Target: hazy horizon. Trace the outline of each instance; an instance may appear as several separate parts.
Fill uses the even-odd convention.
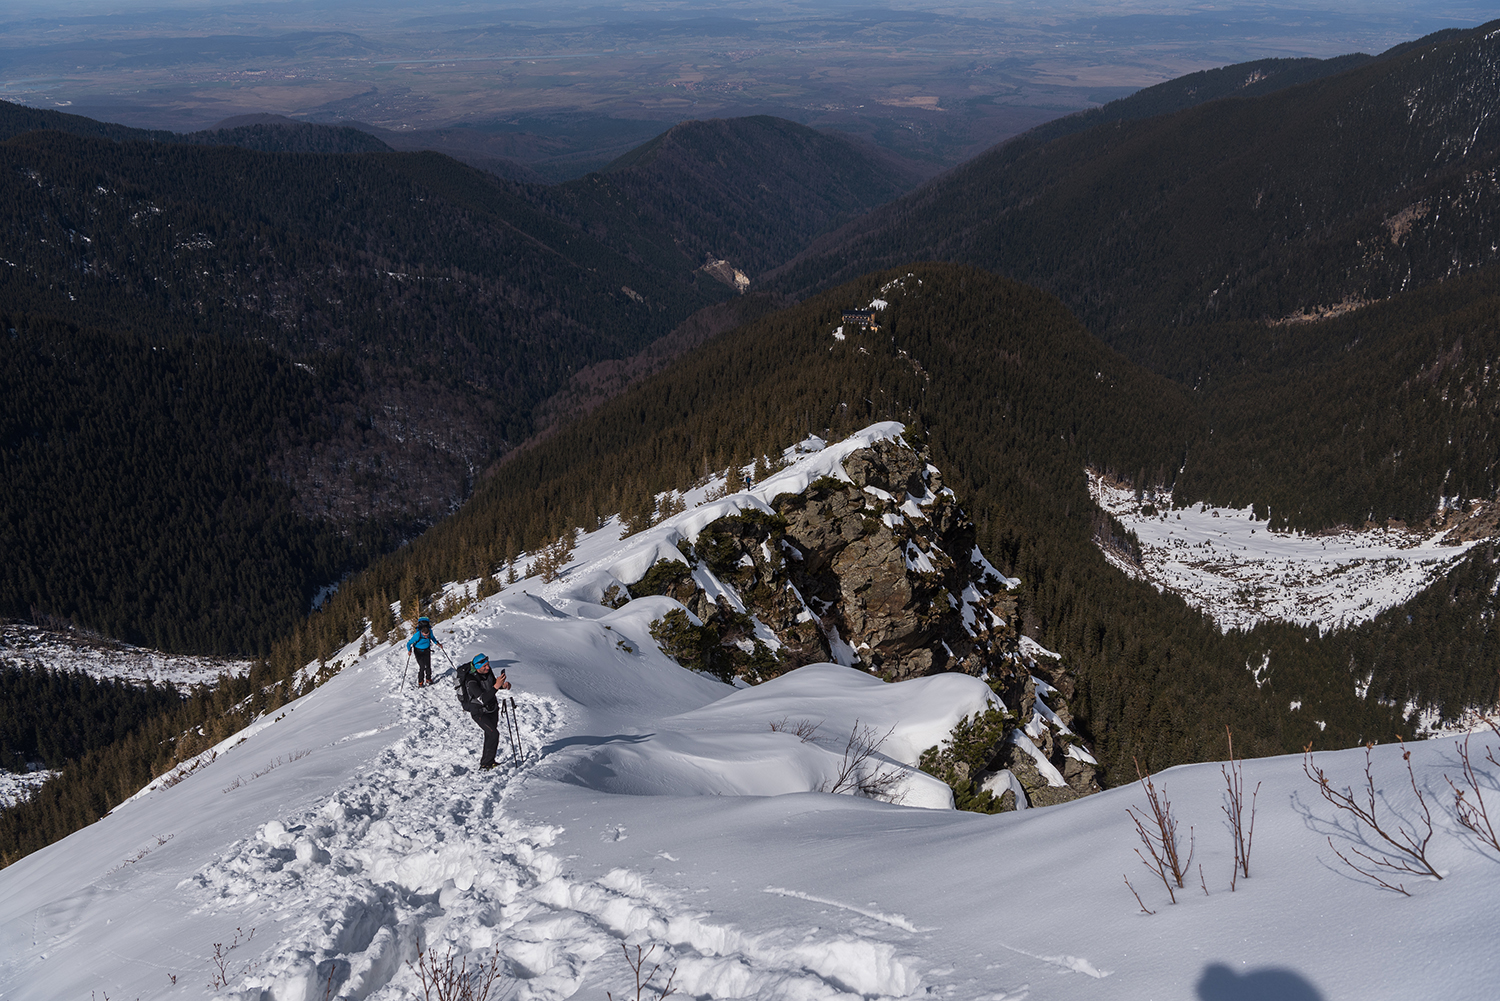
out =
[[[940,169],[1049,118],[1100,104],[1185,73],[1267,57],[1327,57],[1360,51],[1372,54],[1443,28],[1474,26],[1490,13],[1470,0],[1430,4],[1273,3],[926,2],[889,3],[728,0],[708,6],[676,0],[628,3],[443,3],[420,10],[381,0],[268,0],[224,6],[195,0],[124,4],[85,0],[14,0],[0,26],[0,99],[141,127],[193,131],[245,114],[276,114],[313,122],[358,122],[397,132],[425,132],[464,126],[540,135],[594,161],[684,119],[765,113],[861,135],[898,154]]]

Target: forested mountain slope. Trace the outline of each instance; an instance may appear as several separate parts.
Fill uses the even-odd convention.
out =
[[[437,154],[296,152],[383,147],[364,133],[296,123],[251,122],[188,136],[125,130],[73,116],[3,105],[0,116],[6,170],[0,171],[0,299],[12,381],[23,386],[0,415],[0,460],[8,474],[0,543],[33,554],[0,578],[0,614],[60,616],[129,641],[203,652],[255,652],[326,585],[457,508],[492,459],[539,428],[532,411],[589,366],[629,359],[732,290],[700,270],[704,253],[733,231],[747,260],[781,261],[817,230],[905,188],[913,179],[881,158],[862,165],[856,145],[771,119],[681,127],[621,171],[605,199],[591,180],[570,191],[509,183]],[[800,179],[791,165],[805,151],[820,154],[819,180]],[[85,544],[109,574],[79,574]],[[685,216],[667,211],[675,199],[693,207]]]
[[[1046,132],[1006,143],[821,241],[778,278],[787,289],[826,287],[870,269],[909,260],[942,259],[974,263],[1051,290],[1106,340],[1136,357],[1145,357],[1162,327],[1229,319],[1273,320],[1374,299],[1447,278],[1495,260],[1500,236],[1500,21],[1470,31],[1446,34],[1331,76],[1258,97],[1221,99],[1148,119],[1109,122],[1046,142]]]
[[[279,116],[243,116],[223,122],[211,129],[190,133],[140,129],[92,120],[82,116],[23,106],[0,100],[0,141],[34,131],[57,131],[75,135],[119,141],[131,140],[196,145],[230,145],[270,152],[298,152],[343,153],[391,151],[391,147],[374,135],[350,126],[332,126],[298,122]]]
[[[791,258],[821,232],[887,202],[915,186],[921,178],[915,170],[876,148],[834,133],[823,133],[780,118],[760,116],[682,123],[615,161],[605,170],[556,187],[549,192],[570,216],[587,220],[590,230],[612,245],[629,246],[643,239],[677,251],[698,266],[710,259],[723,259],[753,277]]]
[[[969,504],[983,551],[1024,582],[1019,612],[1024,631],[1067,656],[1081,678],[1074,707],[1112,782],[1130,779],[1132,755],[1154,768],[1215,754],[1226,722],[1254,753],[1289,753],[1308,743],[1342,746],[1410,730],[1398,701],[1492,699],[1497,652],[1487,630],[1433,632],[1430,618],[1465,603],[1495,577],[1493,551],[1478,552],[1460,571],[1462,601],[1435,600],[1431,610],[1397,609],[1355,633],[1320,640],[1315,630],[1279,626],[1225,635],[1200,613],[1142,583],[1125,580],[1100,557],[1095,538],[1128,552],[1131,542],[1089,500],[1084,466],[1161,478],[1180,466],[1187,450],[1207,433],[1204,416],[1188,392],[1124,360],[1093,338],[1052,297],[981,272],[956,266],[921,264],[865,278],[763,319],[706,346],[541,445],[512,457],[459,514],[353,581],[272,659],[282,673],[344,643],[391,600],[431,607],[440,584],[487,568],[502,575],[508,558],[617,511],[649,518],[652,495],[780,447],[812,431],[836,435],[879,418],[899,419],[926,433],[935,464]],[[888,301],[879,332],[833,336],[842,309],[878,298]],[[1269,654],[1276,670],[1260,687],[1244,665]],[[1416,632],[1405,615],[1429,622]]]
[[[1394,520],[1417,523],[1444,516],[1443,506],[1495,499],[1500,481],[1500,264],[1491,266],[1320,322],[1271,327],[1250,323],[1212,325],[1192,331],[1197,345],[1214,344],[1220,361],[1193,374],[1206,424],[1213,430],[1194,445],[1174,485],[1181,501],[1240,507],[1255,504],[1278,524],[1308,529]],[[1198,351],[1185,336],[1166,342],[1181,349],[1178,361],[1192,364]]]
[[[1023,137],[1028,143],[1039,143],[1085,131],[1103,124],[1138,120],[1179,111],[1225,97],[1257,97],[1299,84],[1337,74],[1370,61],[1372,56],[1356,53],[1327,59],[1303,58],[1269,58],[1196,72],[1149,87],[1096,108],[1055,119],[1029,130]]]
[[[14,383],[26,388],[5,407],[4,461],[9,470],[4,547],[32,554],[0,599],[9,614],[27,615],[33,607],[130,639],[204,651],[254,650],[284,616],[377,548],[430,523],[464,499],[476,474],[506,442],[529,434],[528,411],[584,364],[634,353],[728,290],[683,266],[675,275],[638,266],[546,214],[490,177],[435,154],[336,156],[101,140],[43,131],[8,140],[0,186],[0,282]],[[138,587],[113,574],[79,574],[69,524],[97,528],[106,566],[125,568]],[[77,436],[82,422],[133,443],[129,449]],[[82,492],[71,471],[77,462],[92,471]],[[189,605],[160,600],[159,585],[182,595]],[[232,539],[269,550],[262,556],[236,549]],[[67,500],[51,506],[27,500],[48,495]],[[135,593],[127,610],[111,594]]]

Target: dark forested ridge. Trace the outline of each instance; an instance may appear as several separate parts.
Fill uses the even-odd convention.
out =
[[[707,259],[724,259],[753,277],[791,258],[820,233],[887,202],[915,186],[921,176],[886,153],[834,133],[823,133],[774,116],[682,123],[615,161],[604,171],[558,186],[552,194],[571,216],[588,220],[606,242],[626,245],[643,237],[683,255],[697,267]]]
[[[348,358],[319,355],[314,366],[296,364],[259,342],[77,328],[21,314],[0,314],[0,373],[9,389],[0,418],[0,548],[10,556],[0,564],[0,590],[7,614],[25,617],[41,612],[89,626],[119,639],[167,650],[265,652],[288,623],[304,614],[316,591],[417,528],[392,516],[350,520],[334,528],[299,512],[290,487],[267,468],[266,456],[340,440],[344,425],[358,421],[361,379]]]
[[[1102,106],[1052,120],[1028,131],[1023,138],[1029,143],[1039,143],[1085,131],[1104,124],[1137,120],[1184,110],[1210,101],[1228,97],[1257,97],[1303,83],[1340,73],[1370,61],[1372,57],[1362,54],[1350,54],[1328,59],[1302,58],[1269,58],[1196,72],[1146,88]],[[1394,49],[1385,56],[1399,54]]]
[[[530,434],[528,411],[586,364],[635,352],[729,290],[684,268],[672,276],[633,264],[478,172],[435,155],[330,156],[101,140],[44,131],[8,140],[0,180],[0,298],[5,304],[12,376],[0,462],[17,471],[6,483],[5,534],[31,556],[12,563],[0,591],[4,612],[25,617],[35,608],[129,639],[179,650],[254,651],[321,585],[458,506],[478,473],[506,443]],[[162,366],[163,358],[212,354],[214,365]],[[68,371],[68,363],[91,366],[80,382],[37,378]],[[69,476],[79,464],[88,468],[86,495]],[[108,441],[75,437],[83,421]],[[268,388],[260,375],[269,365],[282,381]],[[82,354],[74,338],[98,342]],[[66,517],[89,512],[81,526]]]
[[[96,678],[80,671],[54,671],[32,665],[0,664],[0,768],[21,772],[34,763],[56,770],[85,753],[105,747],[127,736],[150,718],[179,707],[183,699],[173,686],[137,685],[110,678]]]
[[[371,133],[349,126],[332,126],[300,122],[278,116],[244,116],[223,122],[211,129],[190,133],[138,129],[51,110],[37,109],[0,101],[0,141],[33,131],[56,131],[74,135],[118,141],[139,141],[196,145],[227,145],[272,152],[334,153],[389,152],[392,148]]]
[[[1217,341],[1218,363],[1190,372],[1209,432],[1193,444],[1175,484],[1178,500],[1242,507],[1254,504],[1276,524],[1314,530],[1332,525],[1395,521],[1420,523],[1439,515],[1443,497],[1462,502],[1494,499],[1500,489],[1500,264],[1320,322],[1272,327],[1247,322],[1192,329],[1195,344]],[[1200,351],[1180,335],[1178,363],[1192,365]]]
[[[356,130],[259,119],[183,136],[124,128],[0,103],[0,303],[18,353],[6,361],[30,386],[7,407],[0,462],[14,471],[0,532],[37,555],[0,577],[0,614],[55,614],[124,639],[204,652],[255,651],[322,586],[457,508],[495,457],[557,419],[557,396],[576,376],[631,359],[732,290],[699,270],[708,256],[738,254],[737,267],[766,267],[788,258],[814,234],[910,187],[917,178],[880,153],[776,119],[682,124],[608,173],[557,188],[509,183],[435,153],[392,154],[380,140]],[[74,382],[55,380],[89,339],[121,376],[112,383],[97,363]],[[63,488],[94,450],[103,449],[85,496]],[[255,417],[229,419],[215,401],[257,398]],[[161,362],[202,351],[215,360],[172,371]],[[85,546],[109,573],[76,574]],[[28,502],[38,492],[59,492],[68,503],[49,507]],[[82,422],[109,432],[85,443],[72,430]],[[92,534],[88,543],[64,530],[76,515]],[[283,380],[267,388],[260,378],[269,365]],[[552,398],[540,424],[535,408]]]
[[[1500,37],[1497,22],[1470,31],[1445,33],[1337,73],[1257,97],[1228,97],[1149,118],[1100,122],[1082,132],[1050,138],[1046,129],[1008,142],[820,241],[777,278],[787,290],[827,287],[875,267],[928,258],[969,262],[1051,290],[1107,341],[1135,358],[1149,357],[1163,328],[1235,319],[1274,320],[1385,297],[1491,263],[1500,250]]]

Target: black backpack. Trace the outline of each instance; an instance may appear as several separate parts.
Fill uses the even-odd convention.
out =
[[[461,708],[467,712],[483,712],[489,709],[482,701],[475,700],[470,698],[467,691],[467,682],[472,678],[479,678],[477,674],[470,665],[466,665],[457,672],[456,693]]]

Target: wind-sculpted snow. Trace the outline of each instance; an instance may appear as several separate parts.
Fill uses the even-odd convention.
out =
[[[951,673],[889,685],[862,672],[832,664],[817,664],[735,693],[702,708],[664,719],[653,734],[617,739],[554,757],[545,773],[604,791],[642,795],[779,795],[831,789],[836,785],[852,737],[863,733],[880,744],[861,771],[867,773],[889,772],[893,779],[886,798],[907,806],[949,810],[954,803],[950,787],[915,768],[922,751],[943,741],[962,718],[999,703],[983,681]]]
[[[1128,574],[1147,580],[1208,613],[1222,629],[1248,629],[1260,622],[1277,620],[1329,629],[1360,623],[1408,600],[1445,574],[1476,542],[1449,544],[1438,534],[1422,534],[1385,528],[1314,535],[1269,531],[1266,522],[1254,520],[1251,509],[1172,508],[1170,493],[1142,502],[1128,489],[1112,486],[1091,471],[1088,478],[1095,501],[1136,535],[1142,547],[1139,567],[1106,549],[1112,563]]]

